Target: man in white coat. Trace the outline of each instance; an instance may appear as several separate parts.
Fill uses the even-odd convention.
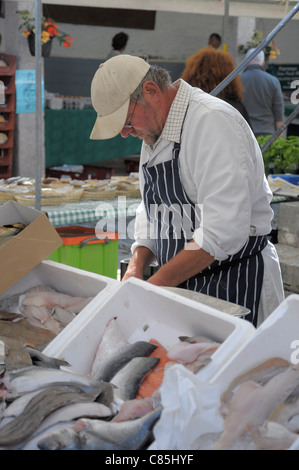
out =
[[[161,268],[147,281],[153,284],[164,286],[177,286],[200,292],[247,307],[251,313],[245,318],[257,326],[277,307],[284,297],[279,261],[274,246],[268,241],[273,213],[270,204],[272,194],[264,174],[263,160],[259,146],[247,123],[235,109],[223,101],[187,84],[182,80],[172,83],[167,71],[158,67],[149,65],[144,59],[132,56],[124,55],[110,59],[101,65],[95,74],[91,87],[91,95],[97,118],[91,134],[91,139],[108,139],[120,134],[125,138],[131,135],[143,140],[140,158],[140,179],[142,202],[137,211],[135,225],[135,240],[132,246],[132,256],[124,280],[132,276],[142,279],[145,268],[155,260]]]

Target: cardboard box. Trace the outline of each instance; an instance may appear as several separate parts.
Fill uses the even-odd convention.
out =
[[[166,349],[179,342],[179,335],[193,336],[197,335],[206,336],[223,343],[213,355],[212,362],[198,372],[205,379],[210,379],[217,371],[243,343],[247,338],[254,334],[255,330],[251,323],[208,306],[189,298],[185,298],[178,294],[135,278],[130,278],[108,297],[97,296],[92,307],[79,314],[47,347],[44,352],[49,355],[67,360],[72,366],[71,371],[82,374],[89,374],[102,336],[110,319],[117,317],[119,326],[124,335],[130,343],[141,340],[148,341],[152,338],[157,339]]]
[[[2,274],[0,284],[0,294],[6,291],[10,286],[14,284],[55,250],[62,245],[62,241],[54,227],[44,213],[28,207],[19,204],[11,200],[0,206],[0,226],[21,222],[28,226],[18,234],[2,245],[0,243],[0,269]]]

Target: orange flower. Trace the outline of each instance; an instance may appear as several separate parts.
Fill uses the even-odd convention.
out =
[[[28,37],[31,33],[32,32],[28,30],[24,30],[22,33],[22,34],[24,37]]]
[[[45,43],[49,41],[50,39],[50,34],[46,31],[42,31],[41,35],[42,41],[42,43]]]
[[[52,25],[52,24],[48,26],[47,29],[47,30],[50,35],[50,36],[54,36],[58,35],[57,25]]]
[[[73,38],[69,37],[71,36],[66,36],[65,40],[63,42],[63,46],[66,48],[73,46],[72,45]]]

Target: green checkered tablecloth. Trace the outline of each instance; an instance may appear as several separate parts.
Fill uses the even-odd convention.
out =
[[[47,213],[50,221],[54,226],[59,226],[75,224],[87,222],[94,222],[99,220],[103,217],[110,218],[128,217],[135,216],[136,210],[140,202],[140,199],[126,198],[121,196],[113,200],[101,201],[82,201],[75,203],[67,203],[56,206],[43,206],[42,210]]]

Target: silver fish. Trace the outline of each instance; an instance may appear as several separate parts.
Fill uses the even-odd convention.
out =
[[[25,394],[15,399],[10,403],[8,405],[4,411],[3,414],[3,419],[1,422],[0,427],[1,427],[8,422],[12,421],[15,417],[22,413],[25,408],[32,398],[37,395],[41,391],[39,390],[35,390],[35,391],[28,393]]]
[[[80,418],[89,418],[98,419],[107,418],[112,416],[111,410],[107,406],[100,403],[94,402],[77,402],[60,408],[50,414],[42,423],[38,429],[38,433],[49,427],[57,423],[61,422],[78,420]]]
[[[22,442],[31,436],[33,432],[37,430],[43,419],[53,411],[61,407],[74,402],[87,401],[95,399],[101,392],[101,390],[99,386],[88,393],[84,393],[77,387],[66,385],[59,385],[57,386],[52,386],[42,391],[31,399],[21,414],[19,415],[12,421],[0,429],[0,446],[5,447],[9,447],[14,446]]]
[[[101,372],[96,375],[91,375],[95,379],[102,380],[108,382],[112,379],[119,370],[126,365],[129,361],[135,357],[143,357],[147,356],[156,349],[156,345],[145,341],[138,341],[133,344],[129,344],[124,350],[124,351],[114,357],[105,363]]]
[[[91,374],[92,377],[96,377],[100,376],[105,366],[110,360],[114,358],[126,349],[129,345],[128,341],[127,341],[119,327],[117,320],[114,316],[107,324],[100,342],[92,365]]]
[[[64,428],[56,432],[52,433],[40,440],[37,444],[41,450],[137,450],[143,447],[148,441],[151,435],[152,428],[160,416],[161,412],[161,407],[140,418],[119,423],[101,421],[101,420],[82,419],[78,420],[74,426]]]
[[[47,368],[35,366],[31,366],[19,370],[7,371],[6,372],[1,380],[9,392],[15,397],[20,395],[52,385],[62,383],[75,385],[86,392],[94,388],[94,381],[90,378],[78,374],[74,374],[60,369]],[[108,385],[103,382],[99,382],[103,386]]]
[[[35,349],[29,347],[25,347],[28,352],[31,358],[34,365],[38,364],[45,367],[49,367],[58,369],[62,366],[70,366],[70,365],[67,361],[55,358],[50,357]]]
[[[39,441],[53,432],[57,432],[59,430],[64,429],[69,426],[73,426],[74,425],[74,421],[68,421],[70,422],[64,421],[66,422],[60,422],[53,425],[45,429],[40,431],[40,433],[38,429],[34,436],[31,437],[21,444],[18,448],[22,450],[41,450],[36,446]]]
[[[111,382],[116,388],[115,393],[116,396],[124,401],[133,399],[136,397],[140,383],[149,371],[156,366],[159,361],[159,358],[149,357],[135,357],[119,371],[113,378]]]

